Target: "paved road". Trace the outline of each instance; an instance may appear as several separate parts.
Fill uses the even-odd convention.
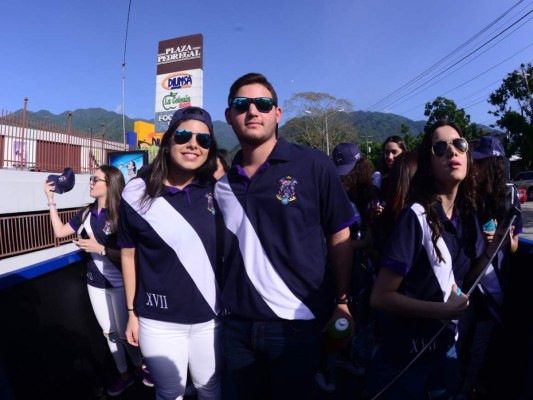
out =
[[[523,224],[524,224],[523,232],[520,237],[533,241],[533,201],[526,201],[525,203],[521,204]]]

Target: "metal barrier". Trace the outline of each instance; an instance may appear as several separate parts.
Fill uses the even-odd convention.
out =
[[[71,128],[72,113],[69,114],[67,126],[57,126],[45,121],[28,120],[26,113],[26,99],[23,113],[9,113],[2,110],[0,114],[0,168],[10,168],[24,170],[58,172],[62,172],[65,166],[71,166],[76,173],[89,173],[99,166],[107,163],[107,152],[112,151],[124,151],[124,144],[105,140],[105,124],[101,124],[101,130],[99,134],[79,130]]]
[[[18,255],[34,251],[52,247],[56,247],[62,244],[70,242],[76,238],[76,234],[70,235],[61,239],[55,238],[51,224],[49,212],[16,216],[10,216],[0,217],[0,259],[14,255]],[[66,223],[69,219],[73,217],[78,210],[67,210],[58,212],[63,223]]]

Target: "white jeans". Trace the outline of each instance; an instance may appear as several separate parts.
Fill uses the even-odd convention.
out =
[[[144,356],[145,362],[155,383],[157,400],[171,400],[182,399],[185,391],[188,370],[190,371],[192,383],[198,389],[198,400],[220,399],[220,348],[219,337],[220,325],[218,319],[196,324],[180,324],[155,320],[139,317],[139,342]]]
[[[126,341],[125,331],[128,317],[124,287],[110,288],[105,289],[87,285],[90,299],[94,313],[106,339],[117,368],[120,373],[124,373],[128,370],[128,366],[126,356],[126,350],[132,361],[133,365],[138,367],[142,365],[142,359],[140,349],[130,345]]]

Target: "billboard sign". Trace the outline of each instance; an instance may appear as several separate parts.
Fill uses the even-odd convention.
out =
[[[155,126],[156,132],[164,132],[167,128],[173,114],[177,109],[192,106],[203,107],[203,38],[200,34],[166,40],[159,42],[157,61],[156,96],[155,113]]]

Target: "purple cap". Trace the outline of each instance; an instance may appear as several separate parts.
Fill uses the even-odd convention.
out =
[[[213,126],[210,114],[203,109],[198,107],[191,106],[185,108],[179,109],[175,112],[169,125],[170,126],[177,125],[181,122],[187,120],[196,120],[205,123],[208,127],[211,134],[213,134]]]
[[[339,176],[343,176],[348,174],[355,166],[358,160],[362,159],[362,155],[357,145],[352,143],[339,143],[334,149],[332,155],[333,160],[336,165]]]
[[[495,137],[488,136],[484,136],[479,139],[477,147],[472,151],[472,156],[474,160],[477,160],[489,157],[505,157],[505,152],[500,140]]]
[[[61,175],[49,175],[46,181],[54,183],[54,192],[60,194],[70,191],[74,187],[75,181],[75,175],[73,169],[69,167],[66,167]]]

